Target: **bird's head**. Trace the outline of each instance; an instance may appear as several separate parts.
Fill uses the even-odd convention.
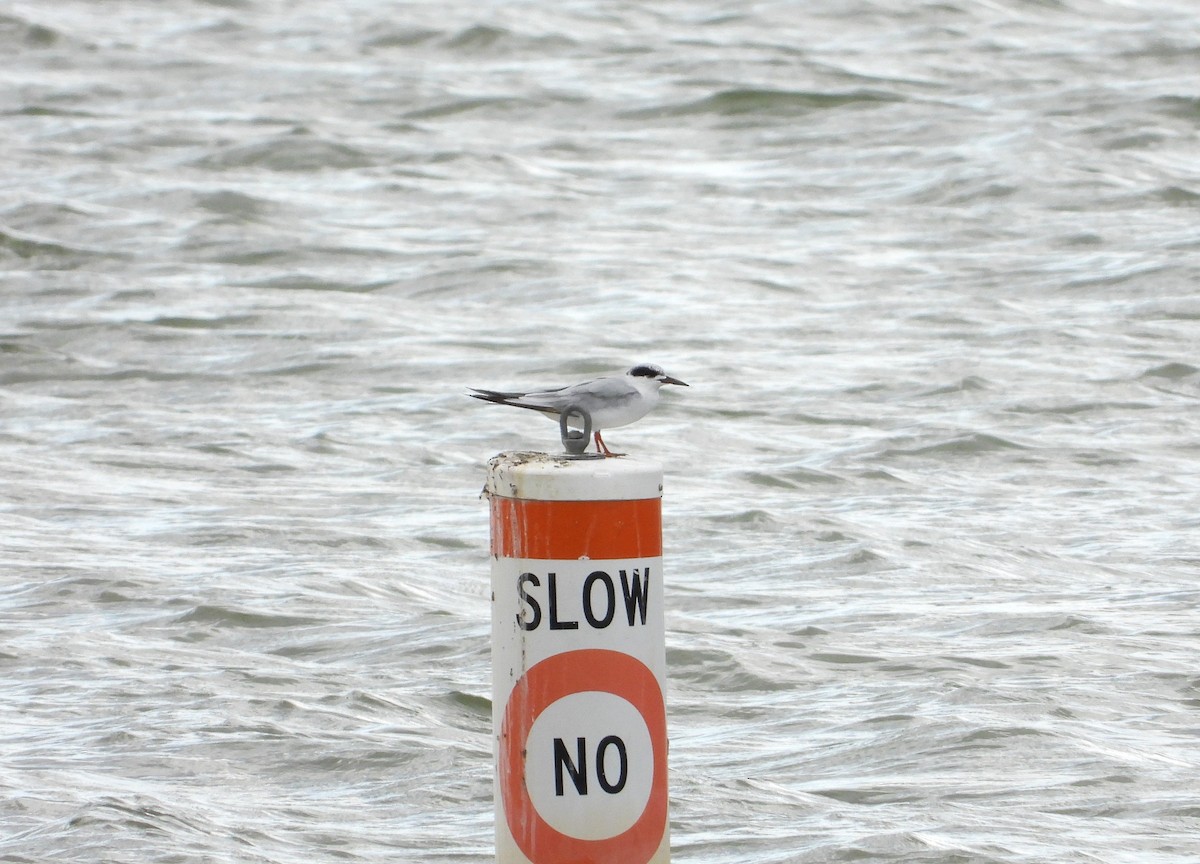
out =
[[[662,368],[653,364],[640,364],[631,368],[625,375],[631,378],[647,382],[654,382],[658,385],[669,384],[681,386],[689,386],[684,382],[666,374]]]

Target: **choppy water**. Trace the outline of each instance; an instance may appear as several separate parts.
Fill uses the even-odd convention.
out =
[[[478,499],[486,459],[499,450],[556,446],[550,423],[464,399],[464,387],[561,383],[651,360],[690,382],[651,417],[607,442],[664,463],[673,854],[687,862],[1192,862],[1200,858],[1200,420],[1200,14],[1191,0],[769,3],[407,3],[251,0],[63,2],[1,9],[0,330],[0,861],[488,862],[492,845],[486,506]]]

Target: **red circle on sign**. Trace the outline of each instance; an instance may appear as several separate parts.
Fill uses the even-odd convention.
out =
[[[560,862],[618,862],[622,864],[646,864],[661,845],[667,817],[666,717],[661,688],[653,672],[636,658],[619,652],[600,649],[583,649],[555,655],[532,666],[516,684],[507,703],[501,728],[499,783],[508,827],[519,848],[533,864],[556,864]],[[652,744],[653,767],[650,796],[640,817],[629,829],[612,837],[595,841],[572,837],[555,829],[540,816],[525,785],[524,767],[528,734],[539,715],[551,704],[574,693],[591,691],[611,693],[631,703],[645,720]]]

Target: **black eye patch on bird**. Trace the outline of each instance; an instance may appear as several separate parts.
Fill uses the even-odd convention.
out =
[[[628,374],[632,376],[639,377],[656,378],[663,375],[664,371],[659,367],[652,365],[638,365],[631,369]]]

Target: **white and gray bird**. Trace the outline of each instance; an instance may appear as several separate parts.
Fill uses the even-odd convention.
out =
[[[606,456],[617,456],[603,442],[600,431],[630,424],[642,418],[659,403],[660,389],[664,384],[687,386],[684,382],[666,374],[661,367],[651,364],[638,364],[622,375],[603,377],[560,388],[519,392],[509,392],[472,388],[471,397],[489,402],[537,410],[558,419],[561,412],[574,405],[590,414],[596,450]]]

